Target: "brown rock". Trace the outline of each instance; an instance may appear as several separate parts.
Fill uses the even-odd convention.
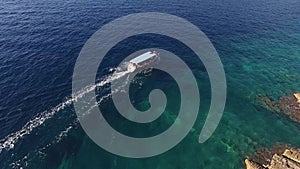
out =
[[[298,97],[297,93],[295,97],[294,93],[293,95],[285,96],[281,97],[278,102],[280,108],[283,112],[283,113],[287,115],[292,119],[298,122],[300,122],[300,104],[297,102],[299,101],[296,97],[296,96]]]
[[[266,169],[264,167],[257,163],[253,161],[251,161],[247,159],[245,160],[246,168],[247,169]]]
[[[275,154],[272,159],[270,167],[267,168],[269,169],[300,169],[300,164],[296,162],[281,155]]]
[[[284,151],[283,156],[284,156],[292,160],[294,160],[294,161],[299,163],[300,165],[300,152],[295,149],[288,149]]]
[[[259,105],[273,112],[282,112],[286,115],[290,117],[289,118],[295,121],[300,122],[300,93],[294,93],[287,96],[282,96],[278,101],[273,101],[269,98],[266,96],[258,96],[259,99],[258,100]]]
[[[280,112],[280,108],[279,108],[277,103],[276,102],[271,100],[269,97],[265,96],[258,96],[258,102],[260,105],[261,106],[269,110],[269,111],[276,112]]]
[[[300,103],[300,93],[295,93],[293,94],[295,98],[296,98],[298,103]]]
[[[249,156],[249,159],[252,161],[254,161],[264,166],[265,165],[269,165],[271,161],[274,154],[283,154],[286,149],[290,149],[291,146],[285,144],[279,143],[278,143],[273,146],[274,147],[268,148],[263,148],[265,147],[260,148],[253,154]]]
[[[255,153],[250,159],[245,159],[246,169],[300,169],[300,149],[293,148],[287,145],[283,144],[278,144],[273,147],[274,148],[268,149],[264,148]]]

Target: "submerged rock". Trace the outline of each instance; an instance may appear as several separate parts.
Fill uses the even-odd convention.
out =
[[[269,110],[273,112],[282,112],[288,116],[293,120],[299,122],[300,122],[300,93],[294,93],[287,96],[283,96],[277,101],[273,101],[269,98],[266,96],[259,96],[259,101],[260,105]]]
[[[277,103],[277,102],[271,100],[269,97],[265,96],[258,96],[259,99],[258,100],[259,105],[270,111],[275,112],[280,112],[280,109]]]
[[[300,96],[300,93],[295,93],[293,94],[288,96],[284,96],[279,99],[278,103],[280,108],[283,112],[283,113],[287,115],[292,119],[298,122],[300,122],[300,105],[299,101],[300,101],[298,97]]]
[[[300,169],[300,151],[299,149],[291,148],[286,148],[283,153],[281,149],[288,147],[289,146],[281,144],[276,146],[271,149],[264,149],[263,151],[259,151],[251,158],[253,159],[246,159],[245,161],[246,169]],[[277,153],[281,151],[282,153]],[[271,153],[271,158],[270,156]]]

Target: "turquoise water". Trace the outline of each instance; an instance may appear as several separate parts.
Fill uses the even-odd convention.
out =
[[[195,125],[189,135],[178,145],[171,150],[161,155],[155,157],[144,159],[131,159],[119,157],[111,154],[98,147],[87,137],[78,125],[70,130],[59,142],[53,141],[50,146],[47,146],[29,154],[21,163],[28,161],[28,167],[33,168],[43,166],[50,168],[88,168],[92,167],[115,168],[226,168],[241,168],[245,157],[249,155],[257,149],[261,147],[270,147],[278,142],[288,143],[297,146],[300,142],[300,137],[296,136],[300,133],[300,125],[288,119],[287,117],[270,112],[260,107],[255,104],[254,96],[258,94],[266,94],[271,97],[277,98],[292,91],[299,89],[299,72],[296,71],[299,66],[299,54],[295,47],[293,52],[289,45],[280,45],[282,42],[277,42],[265,43],[268,39],[256,37],[234,43],[228,43],[235,40],[231,38],[227,39],[221,39],[231,48],[240,48],[240,53],[235,51],[233,55],[227,53],[224,62],[225,69],[227,73],[228,85],[228,98],[223,118],[215,133],[208,141],[203,144],[197,142],[199,133],[205,118],[209,103],[209,93],[207,90],[210,86],[204,82],[208,81],[206,72],[200,72],[200,77],[198,81],[201,87],[201,109],[199,117]],[[157,123],[161,125],[150,126],[150,130],[154,131],[166,128],[167,124],[171,124],[168,120],[177,117],[171,112],[167,112],[163,119]],[[48,130],[52,131],[57,129],[49,128],[46,123],[43,131],[39,131],[44,138]],[[129,133],[139,135],[146,130],[141,131],[130,127]],[[167,87],[171,93],[177,88],[171,85]],[[119,121],[120,128],[128,129],[126,125]],[[280,57],[290,63],[289,65],[283,65]],[[51,123],[60,124],[59,120],[55,122],[50,119],[47,123]],[[69,114],[67,109],[65,113],[60,113],[56,118],[60,119],[61,114]],[[249,54],[247,59],[238,56]],[[260,56],[254,55],[253,49],[260,54]],[[288,57],[282,54],[292,53]],[[269,59],[275,56],[279,59]],[[267,53],[265,48],[269,48]],[[228,59],[229,64],[225,63]],[[111,110],[108,105],[108,110]]]
[[[227,2],[211,2],[193,1],[186,3],[175,1],[170,5],[166,2],[158,2],[154,3],[143,1],[139,3],[126,2],[80,2],[52,3],[45,1],[46,4],[34,3],[1,2],[3,6],[1,15],[5,17],[1,39],[4,43],[1,47],[1,83],[1,107],[0,116],[2,133],[1,138],[18,131],[36,115],[41,114],[41,117],[57,105],[70,97],[72,70],[77,56],[83,44],[91,34],[105,23],[125,14],[146,11],[168,12],[186,18],[205,32],[212,41],[220,56],[226,73],[228,92],[226,106],[223,117],[216,131],[208,141],[202,144],[198,144],[198,138],[210,104],[210,86],[207,74],[201,63],[193,64],[193,55],[183,48],[173,49],[173,41],[162,38],[150,43],[148,37],[143,37],[131,46],[126,42],[113,52],[111,56],[125,55],[140,48],[159,45],[176,53],[189,62],[197,79],[201,96],[201,104],[198,118],[193,128],[183,141],[168,152],[154,157],[142,159],[132,159],[116,156],[100,148],[88,138],[76,120],[76,116],[72,104],[55,113],[27,134],[17,140],[12,149],[0,152],[0,168],[79,168],[151,168],[164,169],[185,168],[189,169],[200,168],[210,169],[244,168],[243,160],[260,147],[270,147],[280,141],[300,147],[300,125],[286,117],[266,110],[255,103],[256,96],[261,94],[266,95],[275,100],[282,96],[295,91],[300,92],[300,24],[300,5],[298,1],[264,2],[254,1],[245,5],[235,1]],[[141,89],[137,83],[132,85],[136,106],[141,109],[147,109],[149,105],[146,99],[149,90],[155,87],[161,88],[170,95],[169,106],[160,119],[151,125],[137,127],[123,120],[112,106],[109,97],[98,106],[104,110],[106,118],[118,129],[125,133],[139,137],[159,133],[171,125],[176,117],[178,101],[177,86],[165,75],[153,70],[146,77],[142,74],[138,82],[144,82]],[[98,93],[100,99],[104,94]],[[117,64],[117,59],[111,64]]]

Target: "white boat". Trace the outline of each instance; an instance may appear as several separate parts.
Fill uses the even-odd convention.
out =
[[[136,57],[129,61],[127,69],[128,71],[133,72],[137,70],[139,70],[150,65],[156,60],[158,59],[159,55],[160,54],[156,51],[149,51],[145,53]]]

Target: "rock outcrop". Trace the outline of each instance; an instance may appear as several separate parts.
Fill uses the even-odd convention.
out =
[[[245,160],[246,169],[264,169],[266,168],[260,165],[260,164],[253,161],[251,161],[248,159]]]
[[[298,103],[300,103],[300,93],[294,93],[294,97],[296,98]]]
[[[268,159],[270,154],[268,153],[264,154],[260,154],[262,157],[258,158],[257,157],[257,155],[254,159],[246,159],[245,161],[246,169],[300,169],[300,150],[298,149],[292,148],[288,148],[290,149],[286,149],[283,153],[279,154],[275,153],[272,155],[271,159]],[[262,159],[264,159],[266,163],[262,163],[255,161],[255,158],[258,159],[258,161]],[[269,152],[271,152],[278,151],[277,147],[275,150],[273,147],[273,150],[269,150]],[[265,155],[267,157],[263,157]]]
[[[300,164],[282,155],[279,155],[275,154],[272,159],[270,166],[269,165],[268,169],[300,169]]]
[[[288,158],[293,160],[298,163],[300,163],[300,152],[295,149],[287,149],[283,154],[283,156],[288,157]]]

